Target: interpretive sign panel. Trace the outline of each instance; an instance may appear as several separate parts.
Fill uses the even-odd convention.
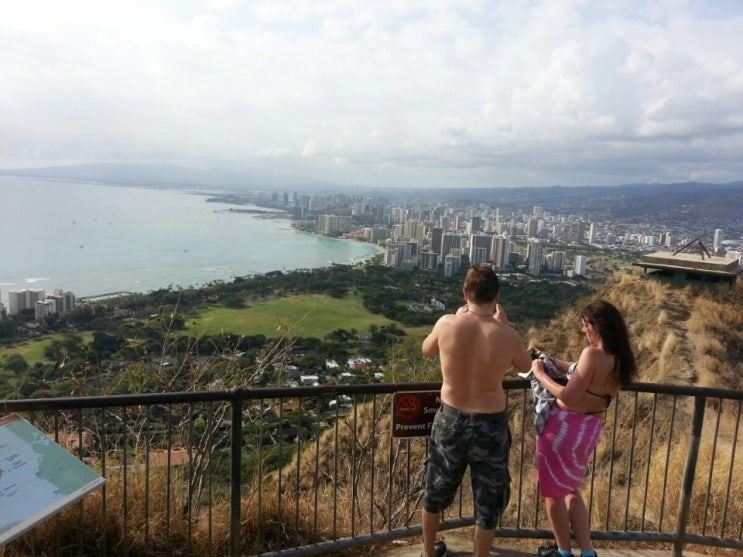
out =
[[[103,485],[105,479],[26,420],[16,415],[0,417],[0,547]]]
[[[392,437],[421,437],[430,435],[434,415],[440,404],[440,391],[409,391],[407,392],[398,392],[393,395],[392,414]]]

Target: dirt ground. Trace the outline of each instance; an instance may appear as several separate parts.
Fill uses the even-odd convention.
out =
[[[538,540],[512,540],[495,538],[490,557],[537,557],[536,548],[546,542]],[[447,557],[472,557],[472,530],[467,528],[441,532],[440,536],[447,544]],[[595,543],[595,548],[599,557],[669,557],[673,554],[670,546],[663,549],[647,549],[632,547],[619,548],[615,547],[610,548],[602,547],[601,541]],[[420,557],[422,548],[419,537],[391,543],[391,549],[374,551],[373,555],[388,557]],[[705,557],[704,554],[684,551],[684,557]],[[719,553],[710,553],[706,555],[732,555],[720,549]],[[578,555],[579,551],[574,547],[573,552]],[[616,546],[620,544],[614,543],[610,545]]]

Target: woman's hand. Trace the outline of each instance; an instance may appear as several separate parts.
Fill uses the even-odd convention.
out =
[[[536,359],[532,360],[531,370],[532,370],[536,378],[540,379],[541,376],[545,374],[545,370],[543,361],[537,357]]]

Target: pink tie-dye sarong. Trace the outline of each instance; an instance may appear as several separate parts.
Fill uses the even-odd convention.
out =
[[[563,497],[577,489],[585,477],[589,460],[598,442],[604,421],[596,415],[576,413],[567,411],[554,404],[541,435],[537,436],[536,445],[537,473],[541,496],[555,498]]]

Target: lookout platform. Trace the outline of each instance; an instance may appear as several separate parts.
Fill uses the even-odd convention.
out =
[[[489,555],[493,557],[537,557],[537,547],[546,542],[537,540],[517,540],[496,538]],[[472,528],[463,528],[440,532],[438,537],[447,543],[447,557],[472,557]],[[671,547],[649,549],[633,547],[619,548],[615,547],[610,549],[602,547],[600,541],[595,544],[598,557],[670,557],[673,552]],[[386,557],[420,557],[423,548],[419,536],[393,543],[397,546],[381,551],[376,551],[370,554]],[[703,554],[684,550],[683,557],[702,557],[712,555],[733,555],[727,550],[721,549],[716,552],[714,548],[706,548],[710,552]],[[579,554],[577,548],[572,548],[575,555]]]

